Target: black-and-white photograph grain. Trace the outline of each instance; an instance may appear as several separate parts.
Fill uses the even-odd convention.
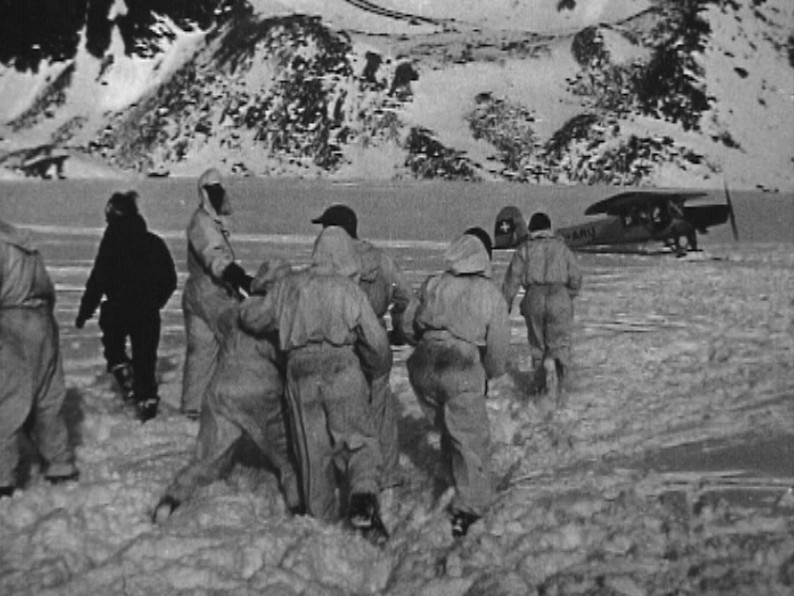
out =
[[[794,594],[794,2],[782,0],[0,0],[0,594],[15,596],[787,596]]]

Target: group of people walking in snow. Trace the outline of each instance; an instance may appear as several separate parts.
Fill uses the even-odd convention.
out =
[[[231,202],[219,171],[210,168],[198,180],[199,203],[187,227],[187,278],[182,295],[186,340],[181,407],[183,414],[200,422],[194,457],[174,478],[155,507],[152,520],[162,523],[201,486],[223,477],[232,467],[238,443],[244,436],[254,441],[277,474],[287,509],[329,521],[342,520],[380,544],[389,537],[379,512],[379,492],[400,484],[398,423],[400,407],[389,383],[393,344],[414,346],[407,363],[409,380],[420,405],[440,432],[442,456],[449,463],[456,491],[449,512],[453,535],[462,536],[483,514],[494,496],[489,463],[490,433],[485,402],[489,381],[505,372],[510,342],[509,314],[518,289],[526,289],[520,308],[527,325],[534,377],[543,379],[552,396],[561,395],[559,385],[569,366],[572,302],[582,283],[575,257],[552,231],[549,217],[537,212],[529,221],[529,236],[515,251],[500,289],[493,281],[491,237],[481,228],[468,228],[445,251],[445,270],[429,276],[415,292],[391,257],[358,236],[356,212],[344,205],[333,205],[312,222],[321,225],[309,266],[299,269],[278,258],[266,260],[252,276],[237,262],[230,239]],[[3,360],[0,415],[0,491],[13,492],[18,455],[12,448],[31,409],[47,479],[76,478],[77,472],[60,410],[66,393],[53,314],[54,292],[38,252],[16,229],[3,223],[0,229],[0,356]],[[80,329],[101,303],[99,323],[107,366],[143,422],[157,415],[158,402],[155,369],[161,310],[176,288],[175,266],[162,240],[147,230],[133,193],[117,193],[108,201],[106,229],[74,323]],[[39,371],[41,344],[49,351],[47,383],[9,384],[16,370]],[[26,325],[21,314],[36,313],[46,333],[33,337],[15,328]],[[25,258],[37,269],[43,290],[19,289],[37,280],[21,278]],[[127,290],[143,277],[145,289]],[[125,342],[129,336],[133,357],[127,357]]]

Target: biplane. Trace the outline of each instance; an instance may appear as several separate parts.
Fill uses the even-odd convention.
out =
[[[708,196],[706,192],[678,192],[654,190],[639,190],[623,192],[592,204],[583,213],[588,216],[599,215],[603,217],[579,224],[557,228],[556,233],[564,238],[569,247],[575,250],[596,250],[619,245],[635,245],[659,241],[679,255],[698,250],[697,235],[707,233],[708,228],[730,222],[734,238],[738,240],[738,233],[729,191],[725,186],[726,203],[722,204],[691,205],[686,203]],[[508,249],[516,247],[528,236],[526,219],[516,206],[506,206],[497,215],[494,232],[494,249]]]

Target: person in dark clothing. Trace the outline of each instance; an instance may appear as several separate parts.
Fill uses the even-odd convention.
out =
[[[177,279],[174,261],[163,239],[147,230],[147,225],[137,206],[137,193],[132,191],[124,193],[114,193],[109,200],[105,210],[107,226],[83,294],[75,324],[79,330],[93,314],[104,296],[100,309],[99,324],[102,334],[102,342],[108,371],[115,375],[126,401],[135,401],[138,417],[144,422],[156,416],[159,400],[156,378],[157,351],[160,337],[160,311],[176,289]],[[127,354],[126,343],[129,337],[132,359]]]

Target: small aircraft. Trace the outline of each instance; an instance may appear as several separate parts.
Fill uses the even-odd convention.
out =
[[[569,247],[575,250],[585,250],[620,245],[662,242],[680,256],[687,252],[697,250],[697,233],[706,234],[708,228],[730,222],[735,240],[739,239],[730,194],[726,185],[725,190],[726,204],[685,205],[689,201],[707,196],[706,192],[683,192],[639,190],[620,193],[590,205],[585,211],[585,215],[604,215],[604,217],[585,223],[556,229],[557,234],[564,238]],[[506,206],[498,213],[495,224],[494,249],[509,249],[518,246],[528,235],[527,224],[520,210],[514,206]]]

